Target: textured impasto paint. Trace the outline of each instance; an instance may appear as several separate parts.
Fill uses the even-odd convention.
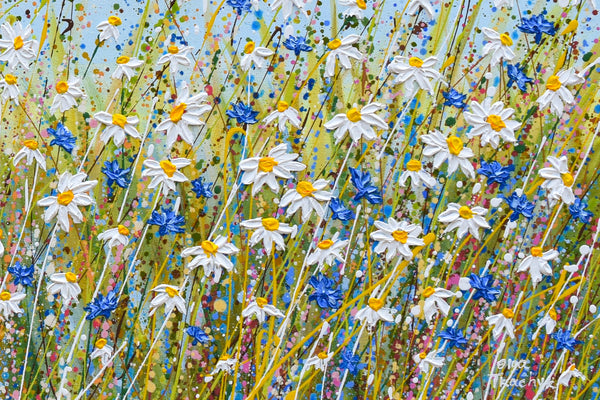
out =
[[[0,10],[1,179],[0,392],[5,399],[445,399],[597,399],[600,388],[599,254],[598,250],[600,97],[598,93],[600,17],[593,0],[410,0],[113,0],[2,0]]]

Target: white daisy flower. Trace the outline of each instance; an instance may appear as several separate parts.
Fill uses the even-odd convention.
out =
[[[289,106],[288,102],[282,101],[278,101],[277,105],[276,110],[271,113],[263,119],[263,124],[268,124],[275,120],[279,121],[278,122],[278,127],[280,131],[286,131],[286,121],[296,128],[300,128],[301,124],[301,119],[298,111],[294,108]]]
[[[109,248],[111,249],[118,246],[127,246],[129,240],[130,230],[123,225],[119,224],[117,227],[108,229],[102,233],[97,236],[98,239],[107,243]]]
[[[323,268],[324,265],[331,265],[336,260],[340,262],[344,261],[341,251],[346,248],[349,240],[339,240],[339,232],[336,232],[332,238],[333,239],[325,239],[318,243],[316,249],[307,257],[307,265],[312,266],[310,265],[318,264],[319,270]]]
[[[164,120],[157,126],[156,131],[166,131],[166,137],[167,147],[170,149],[179,137],[189,145],[193,145],[196,138],[189,126],[201,126],[206,123],[199,119],[202,115],[211,110],[211,106],[205,103],[208,97],[207,93],[203,92],[190,96],[188,85],[184,85],[181,89],[174,106],[169,115],[169,119]]]
[[[116,60],[117,65],[111,77],[114,79],[120,80],[124,75],[128,81],[136,74],[135,70],[143,65],[143,61],[135,58],[131,58],[127,56],[119,56]]]
[[[60,294],[64,302],[68,304],[73,301],[76,303],[81,292],[81,289],[78,283],[78,276],[71,272],[67,272],[65,273],[55,273],[49,276],[51,283],[47,286],[47,290],[51,295]]]
[[[386,261],[390,261],[398,254],[402,259],[411,260],[413,256],[411,247],[418,246],[424,246],[425,242],[418,236],[423,232],[420,226],[403,221],[397,221],[393,218],[389,218],[387,223],[380,221],[375,221],[374,223],[378,230],[370,234],[370,238],[379,242],[374,250],[377,254],[386,253]]]
[[[165,306],[165,315],[169,315],[176,308],[180,313],[185,314],[186,310],[186,306],[184,298],[180,295],[178,286],[176,286],[165,284],[160,284],[151,290],[158,294],[151,300],[149,316],[153,315],[157,308],[163,305]]]
[[[363,308],[357,312],[354,318],[364,324],[366,324],[368,329],[372,328],[376,325],[378,321],[382,320],[386,322],[394,322],[393,312],[395,311],[390,308],[384,307],[385,301],[379,298],[371,297],[368,301],[368,305]]]
[[[58,81],[55,87],[57,93],[50,108],[50,112],[53,113],[57,110],[64,112],[72,108],[77,106],[77,99],[84,98],[85,95],[81,89],[81,80],[76,77],[72,77],[67,82],[63,81]]]
[[[240,162],[240,169],[245,172],[242,177],[242,184],[246,185],[253,184],[252,195],[256,195],[265,183],[273,192],[277,193],[279,189],[277,178],[290,179],[294,176],[289,172],[295,172],[304,170],[307,166],[302,163],[294,161],[300,156],[295,153],[286,153],[287,149],[287,143],[282,143],[269,151],[268,156],[264,157],[254,157],[245,159]]]
[[[335,130],[334,137],[337,143],[342,140],[348,131],[352,141],[356,142],[363,138],[366,140],[373,140],[378,137],[373,128],[374,127],[387,131],[387,125],[385,121],[374,113],[385,108],[384,105],[377,103],[369,103],[359,110],[355,106],[345,113],[341,113],[334,116],[331,120],[324,124],[324,127],[329,130]]]
[[[546,159],[551,165],[551,167],[543,168],[539,171],[539,175],[546,180],[540,186],[550,192],[548,196],[552,203],[557,200],[561,200],[568,205],[574,203],[575,199],[572,187],[575,179],[569,170],[567,157],[563,156],[559,158],[550,156]]]
[[[200,246],[196,246],[184,249],[181,254],[182,257],[194,256],[193,260],[186,265],[191,271],[199,266],[203,267],[205,276],[209,276],[214,275],[214,281],[219,283],[223,268],[229,272],[233,269],[234,265],[230,260],[230,256],[238,253],[239,249],[234,245],[227,241],[227,237],[219,236],[212,241],[208,240],[202,241]]]
[[[283,17],[285,19],[289,18],[292,14],[294,8],[296,8],[307,16],[306,10],[304,8],[308,3],[308,1],[300,0],[274,0],[271,4],[271,8],[274,12],[279,8],[281,8]]]
[[[13,165],[17,165],[22,159],[25,159],[26,165],[30,166],[34,160],[35,160],[42,169],[46,171],[46,166],[45,157],[41,153],[38,148],[38,142],[34,139],[27,139],[23,141],[23,146],[21,150],[14,155],[13,161]]]
[[[434,20],[434,9],[431,0],[410,0],[406,13],[409,15],[417,15],[420,9],[425,12],[428,16],[429,20]]]
[[[0,49],[4,50],[0,56],[0,61],[6,61],[10,69],[14,70],[18,64],[22,65],[28,71],[30,62],[36,58],[36,49],[38,42],[34,40],[30,40],[33,30],[29,24],[24,29],[18,20],[14,25],[3,23],[0,27],[2,34],[2,38],[0,41]]]
[[[587,380],[584,374],[576,368],[575,364],[572,364],[560,375],[557,381],[557,384],[567,387],[573,387],[568,382],[573,378],[579,379],[583,382]]]
[[[174,75],[180,71],[183,67],[187,67],[191,65],[191,61],[186,57],[191,53],[193,49],[192,47],[183,45],[182,46],[172,45],[168,45],[167,48],[167,54],[161,56],[157,62],[159,66],[169,63],[169,67],[171,75]]]
[[[453,173],[460,167],[461,171],[472,180],[475,176],[475,170],[469,158],[474,156],[473,151],[464,145],[463,141],[457,136],[453,135],[446,137],[439,131],[435,130],[427,134],[421,135],[421,141],[426,144],[423,150],[423,155],[427,157],[433,157],[434,168],[439,168],[443,162],[448,161],[448,169],[447,171],[449,175]]]
[[[548,262],[554,260],[558,257],[559,253],[554,249],[543,252],[543,247],[537,246],[531,248],[531,255],[527,256],[520,264],[517,270],[519,272],[529,271],[534,289],[542,279],[542,275],[548,276],[552,276],[552,270]]]
[[[5,103],[8,99],[13,100],[16,105],[19,105],[19,100],[20,92],[19,88],[17,84],[17,76],[7,73],[4,74],[4,78],[0,80],[0,90],[2,90],[1,97]]]
[[[141,137],[135,126],[140,122],[137,116],[128,116],[118,113],[112,114],[105,112],[99,112],[94,115],[94,119],[106,126],[99,138],[106,144],[112,139],[115,146],[121,146],[123,143],[127,135],[138,139]]]
[[[565,70],[561,71],[556,74],[549,77],[546,82],[546,90],[537,100],[541,108],[545,108],[550,104],[551,111],[560,116],[564,111],[564,105],[571,105],[575,103],[575,99],[570,90],[566,86],[584,83],[584,78],[577,74],[573,68]]]
[[[542,327],[545,328],[547,335],[551,335],[554,331],[557,325],[558,316],[555,310],[552,308],[537,322],[538,329],[534,332],[533,339],[534,340]]]
[[[96,29],[100,32],[99,37],[100,42],[104,41],[110,38],[114,38],[116,42],[119,37],[119,31],[117,27],[121,25],[122,23],[121,19],[118,16],[110,15],[106,21],[104,21],[97,25]]]
[[[509,62],[513,60],[516,56],[510,47],[514,44],[509,35],[505,33],[501,34],[492,29],[483,26],[481,29],[485,37],[488,41],[485,45],[482,52],[484,57],[491,53],[491,58],[490,65],[494,66],[498,64],[503,60]]]
[[[342,13],[346,17],[354,16],[361,20],[363,15],[363,11],[366,10],[367,6],[365,0],[338,0],[339,4],[345,7],[349,7]]]
[[[176,183],[184,182],[189,179],[182,173],[178,170],[191,164],[190,160],[186,158],[176,158],[171,160],[163,160],[159,162],[152,160],[145,160],[143,164],[145,169],[142,173],[142,177],[153,177],[147,189],[153,189],[162,184],[161,188],[164,195],[166,195],[171,191],[176,191]]]
[[[304,365],[304,369],[309,369],[311,366],[319,370],[324,371],[326,370],[328,364],[333,356],[333,352],[322,351],[316,355],[307,359]]]
[[[70,228],[69,215],[75,223],[81,223],[84,217],[78,207],[91,205],[93,201],[88,192],[97,184],[97,180],[85,181],[87,175],[82,172],[72,175],[68,172],[64,172],[59,179],[56,196],[48,196],[38,201],[38,206],[47,207],[43,216],[45,222],[49,224],[56,216],[58,227],[67,233]]]
[[[270,253],[274,243],[278,250],[285,250],[285,244],[282,234],[291,234],[293,238],[298,230],[296,226],[291,227],[285,223],[281,223],[275,218],[267,217],[269,218],[256,218],[244,221],[240,225],[241,227],[253,230],[252,234],[249,241],[249,245],[253,246],[261,241],[267,253]]]
[[[441,213],[438,218],[438,221],[448,225],[444,231],[444,233],[457,229],[458,229],[457,234],[460,239],[469,233],[477,240],[480,240],[479,231],[480,228],[489,229],[491,228],[484,217],[487,213],[487,209],[478,206],[474,207],[462,206],[456,203],[449,203],[447,210]]]
[[[261,69],[265,68],[268,64],[266,58],[271,57],[274,53],[273,51],[267,48],[258,46],[252,41],[248,41],[244,47],[244,54],[240,60],[240,66],[243,71],[247,71],[251,68],[253,63],[257,69]]]
[[[516,142],[515,131],[522,124],[511,119],[514,113],[513,108],[504,108],[504,104],[501,101],[491,104],[491,99],[488,98],[481,104],[475,101],[471,102],[471,108],[472,112],[464,112],[466,122],[474,126],[466,135],[470,139],[476,136],[481,136],[481,145],[484,146],[490,144],[494,149],[498,148],[500,136],[505,141],[513,143]]]
[[[302,210],[302,221],[306,223],[314,210],[318,216],[322,218],[325,211],[320,202],[326,202],[330,200],[332,196],[331,192],[323,190],[329,186],[329,180],[319,179],[313,184],[307,181],[300,181],[294,189],[289,189],[282,197],[279,204],[280,207],[284,208],[288,206],[286,213],[287,216],[291,216],[300,209]]]
[[[486,319],[493,327],[492,334],[495,341],[503,334],[501,333],[506,333],[510,338],[515,339],[514,330],[514,326],[512,322],[512,318],[514,317],[514,313],[512,309],[508,308],[504,308],[502,313],[493,315],[486,318]]]
[[[328,42],[327,46],[330,50],[326,58],[326,61],[324,77],[333,77],[335,74],[336,58],[339,60],[340,64],[343,69],[351,69],[352,65],[350,61],[350,58],[357,60],[361,60],[364,56],[353,45],[359,41],[360,37],[359,35],[351,34],[342,39],[334,39]]]
[[[93,360],[99,357],[102,365],[107,365],[110,361],[111,356],[114,349],[109,345],[107,345],[107,339],[101,338],[95,342],[94,351],[90,354],[90,358]]]
[[[445,299],[455,296],[455,293],[446,289],[440,288],[434,288],[429,286],[424,289],[422,294],[425,299],[423,303],[416,306],[411,309],[411,313],[416,316],[423,316],[429,325],[431,323],[434,317],[438,312],[445,317],[449,314],[450,307]]]
[[[19,306],[20,301],[25,298],[25,293],[12,293],[8,291],[2,291],[0,294],[0,311],[3,315],[5,320],[9,319],[13,314],[23,313],[23,310]]]
[[[405,187],[407,179],[411,179],[411,186],[412,190],[416,192],[422,189],[423,185],[429,188],[433,188],[437,184],[437,180],[430,174],[422,168],[422,164],[419,160],[411,159],[406,163],[406,169],[401,174],[398,182],[400,186]]]
[[[219,359],[212,374],[216,374],[221,371],[225,372],[226,373],[232,373],[237,362],[237,359],[229,356],[230,355],[224,354]]]
[[[420,89],[426,90],[431,96],[434,90],[431,82],[441,80],[441,75],[439,71],[433,67],[438,63],[437,57],[429,57],[424,60],[417,57],[412,57],[396,56],[389,65],[388,68],[391,73],[396,74],[393,84],[404,83],[408,89],[414,92]]]
[[[264,323],[267,316],[273,316],[279,318],[285,317],[282,311],[276,308],[275,306],[268,304],[268,300],[262,297],[257,297],[255,300],[248,304],[246,308],[242,312],[242,318],[251,318],[254,314],[260,323]]]
[[[430,368],[439,368],[443,366],[445,361],[444,357],[438,355],[442,350],[436,350],[429,353],[423,352],[417,354],[413,357],[413,361],[418,364],[420,371],[426,374],[429,372]]]

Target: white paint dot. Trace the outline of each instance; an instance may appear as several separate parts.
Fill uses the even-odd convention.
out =
[[[590,313],[594,314],[595,312],[596,314],[597,308],[593,303],[592,305],[590,305],[589,309]]]
[[[576,304],[578,301],[578,297],[576,296],[571,296],[570,299],[570,303],[572,304]]]

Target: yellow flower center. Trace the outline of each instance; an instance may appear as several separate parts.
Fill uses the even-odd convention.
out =
[[[247,54],[249,54],[253,52],[255,48],[255,42],[251,41],[248,41],[244,47],[244,52]]]
[[[330,41],[329,41],[327,45],[329,49],[334,50],[340,47],[342,43],[341,40],[336,38]]]
[[[488,116],[486,120],[494,131],[498,132],[507,127],[506,126],[506,125],[500,116],[492,114]]]
[[[351,109],[347,111],[346,115],[347,117],[350,121],[355,123],[361,120],[361,115],[360,111],[356,108],[351,108]]]
[[[277,105],[277,109],[280,113],[285,111],[289,108],[289,104],[287,102],[283,101],[278,101]]]
[[[411,159],[407,164],[407,169],[410,171],[416,172],[421,170],[422,166],[421,162],[418,160]]]
[[[170,114],[170,119],[173,123],[177,123],[178,122],[182,119],[182,117],[186,110],[187,104],[185,103],[180,103],[173,108]]]
[[[561,176],[563,184],[568,187],[572,186],[574,182],[574,177],[569,173],[565,173]]]
[[[201,244],[201,246],[207,257],[210,256],[215,256],[217,252],[219,247],[214,243],[208,240],[204,240]]]
[[[71,283],[75,283],[77,280],[77,275],[71,272],[67,272],[66,274],[65,272],[65,277],[67,281]]]
[[[267,218],[263,218],[262,220],[262,224],[265,229],[269,231],[274,231],[278,229],[280,224],[278,220],[274,218],[269,217]]]
[[[373,309],[375,311],[377,311],[383,307],[384,303],[385,302],[381,299],[377,298],[370,298],[368,301],[368,303],[369,307]]]
[[[268,302],[266,298],[261,297],[257,297],[256,300],[256,304],[261,308],[262,308],[269,303]]]
[[[397,241],[403,244],[404,244],[407,242],[408,236],[408,232],[400,230],[395,230],[397,231],[392,232],[392,237]]]
[[[112,116],[112,121],[113,125],[116,125],[122,128],[126,125],[127,121],[127,119],[124,115],[117,113]]]
[[[129,62],[130,61],[130,57],[126,56],[121,56],[116,59],[117,64],[125,64]]]
[[[38,149],[38,145],[37,141],[32,139],[28,139],[23,142],[23,145],[28,148],[32,150],[36,150]]]
[[[68,91],[69,87],[68,83],[64,81],[59,81],[56,86],[56,90],[59,94],[63,94]]]
[[[11,293],[7,291],[4,291],[0,293],[0,299],[4,301],[7,301],[11,299]]]
[[[510,308],[504,308],[502,312],[502,315],[506,318],[510,319],[514,317],[514,313],[512,309]]]
[[[261,157],[258,164],[258,169],[263,172],[272,172],[274,167],[274,166],[278,165],[278,163],[274,158],[270,157]]]
[[[427,298],[429,297],[435,293],[435,289],[433,287],[429,286],[424,289],[423,294],[424,297]]]
[[[72,199],[73,201],[74,196],[73,191],[69,190],[58,194],[57,198],[57,202],[62,206],[66,206],[71,203]]]
[[[335,243],[331,240],[329,238],[318,243],[317,246],[318,248],[324,250],[324,249],[328,249]]]
[[[550,311],[548,313],[551,319],[555,320],[555,322],[558,318],[558,316],[555,310],[554,309],[550,309]]]
[[[173,176],[177,169],[175,165],[171,162],[168,160],[161,160],[159,164],[162,169],[169,178],[173,177]]]
[[[555,91],[559,89],[562,85],[558,77],[559,76],[553,75],[552,76],[548,78],[548,80],[546,84],[546,88],[550,90]]]
[[[96,340],[95,347],[99,349],[100,349],[104,348],[107,343],[107,340],[103,338]]]
[[[11,74],[5,74],[5,82],[10,85],[15,85],[17,82],[17,77]]]
[[[18,50],[22,48],[24,44],[23,40],[21,36],[17,36],[14,40],[13,43],[15,50]]]
[[[118,229],[119,234],[126,236],[130,234],[130,232],[128,228],[123,225],[118,225],[117,229]]]
[[[221,361],[226,361],[230,359],[230,356],[226,354],[222,355],[219,359]]]
[[[576,368],[575,364],[572,364],[569,368],[570,371],[574,371]]]
[[[543,250],[541,246],[536,246],[531,248],[531,254],[535,257],[541,257],[543,254]]]
[[[425,359],[427,356],[428,355],[424,352],[420,352],[422,353],[419,353],[419,358],[421,359]]]
[[[464,219],[470,219],[473,217],[473,213],[471,209],[467,206],[461,206],[459,210],[459,215]]]
[[[108,19],[109,24],[115,26],[117,26],[121,25],[122,21],[121,20],[118,16],[110,16]]]
[[[462,150],[464,146],[463,142],[462,141],[459,137],[455,136],[451,136],[446,139],[449,151],[452,155],[458,156]]]
[[[302,182],[299,182],[296,188],[297,192],[304,197],[308,196],[312,196],[312,193],[316,191],[316,190],[310,182],[304,181],[300,181]]]
[[[324,351],[320,352],[317,355],[318,358],[323,360],[328,358],[328,353]]]
[[[179,296],[179,294],[178,290],[171,287],[167,287],[164,289],[167,294],[172,298],[176,296]]]
[[[424,62],[423,61],[423,60],[417,57],[411,57],[409,60],[409,65],[413,67],[421,68]]]
[[[501,43],[505,46],[510,46],[514,43],[513,42],[509,35],[505,33],[504,33],[500,35],[500,39]]]
[[[173,45],[169,46],[168,45],[167,51],[168,49],[168,53],[173,54],[178,54],[179,50],[179,48],[177,46]]]
[[[366,8],[366,2],[363,0],[356,0],[356,4],[360,9],[365,10]]]

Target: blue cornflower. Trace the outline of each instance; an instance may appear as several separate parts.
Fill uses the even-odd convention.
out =
[[[317,276],[312,276],[309,280],[309,284],[315,289],[309,297],[309,301],[316,301],[320,308],[338,308],[338,304],[342,299],[342,295],[340,289],[334,288],[335,281],[320,274]]]
[[[500,164],[499,162],[495,161],[488,163],[483,160],[481,162],[481,168],[478,169],[478,173],[487,177],[487,185],[494,183],[494,182],[499,183],[501,188],[505,186],[507,181],[510,177],[510,172],[514,171],[514,166],[510,165],[505,167]]]
[[[100,292],[95,299],[83,309],[89,313],[86,317],[87,320],[93,320],[100,316],[104,316],[105,318],[109,318],[111,313],[117,308],[118,303],[118,299],[117,295],[116,290],[112,290],[104,297]]]
[[[294,52],[296,56],[299,56],[302,51],[309,52],[314,49],[306,43],[306,38],[302,37],[289,36],[283,43],[286,48]]]
[[[449,327],[447,329],[439,334],[439,337],[443,339],[448,341],[449,348],[457,347],[462,349],[466,349],[465,348],[468,342],[461,331],[457,329]]]
[[[193,338],[192,345],[197,345],[197,343],[205,344],[211,341],[211,338],[206,334],[202,328],[194,326],[190,326],[186,328],[186,332],[189,336]]]
[[[533,217],[533,212],[536,205],[532,202],[528,201],[527,196],[524,194],[519,195],[517,192],[513,192],[510,196],[504,199],[508,204],[510,208],[513,212],[509,217],[510,221],[514,221],[518,220],[521,215],[529,219]]]
[[[351,180],[353,184],[357,190],[357,194],[354,196],[354,200],[358,201],[364,197],[369,203],[374,204],[381,204],[383,200],[380,192],[378,188],[371,184],[371,177],[369,172],[363,172],[353,168],[349,168],[351,175]]]
[[[238,15],[242,15],[242,13],[250,11],[252,4],[250,0],[226,0],[226,4],[232,7]]]
[[[14,284],[20,284],[24,286],[24,287],[29,286],[33,286],[33,279],[34,269],[33,265],[28,267],[23,265],[18,261],[11,267],[7,268],[8,272],[13,275],[14,280]]]
[[[556,32],[555,25],[547,20],[545,18],[543,14],[538,14],[540,15],[535,15],[530,18],[523,18],[521,25],[516,26],[518,29],[525,33],[531,34],[535,34],[535,38],[536,44],[539,44],[542,38],[542,34],[554,36]]]
[[[329,207],[332,212],[332,219],[338,219],[341,221],[345,221],[352,220],[355,216],[354,212],[346,207],[341,200],[336,198],[332,198],[329,204]]]
[[[443,104],[446,106],[453,106],[459,108],[463,108],[467,105],[464,101],[467,96],[462,94],[453,88],[446,92],[442,92],[443,97],[447,100]]]
[[[213,193],[211,189],[213,184],[214,183],[203,183],[203,179],[204,178],[200,177],[199,178],[191,181],[193,188],[192,186],[192,191],[196,194],[196,198],[204,197],[209,198],[213,196]]]
[[[500,293],[500,289],[492,286],[494,279],[492,275],[490,274],[479,276],[473,273],[471,273],[469,277],[469,282],[471,287],[476,290],[472,298],[476,300],[482,298],[489,302],[496,301],[497,297]]]
[[[569,206],[569,210],[573,218],[578,219],[583,223],[586,224],[590,222],[593,216],[593,213],[587,210],[587,204],[577,197],[575,197],[574,203]]]
[[[354,375],[361,370],[365,368],[366,364],[364,363],[360,363],[360,355],[354,354],[350,348],[346,348],[342,354],[342,360],[339,366],[343,369],[347,369],[350,374]]]
[[[104,161],[104,167],[100,170],[107,176],[107,185],[111,188],[114,183],[115,183],[122,188],[126,188],[129,183],[127,176],[132,168],[127,168],[121,169],[117,160],[111,161]]]
[[[163,213],[162,214],[158,211],[154,210],[152,213],[151,217],[148,221],[148,224],[160,226],[158,232],[160,236],[173,233],[184,233],[185,231],[183,227],[182,227],[185,223],[184,217],[180,215],[176,215],[174,211],[171,209],[162,208]]]
[[[532,78],[527,77],[523,71],[524,68],[520,67],[520,62],[515,65],[508,64],[507,70],[507,74],[509,78],[507,83],[507,87],[510,88],[514,82],[522,92],[526,92],[526,84],[534,82]]]
[[[250,105],[246,105],[242,102],[236,103],[238,104],[230,103],[234,110],[227,110],[226,113],[230,118],[235,118],[239,124],[254,124],[259,121],[257,121],[256,117],[259,113],[258,111],[254,111]]]
[[[556,332],[551,336],[555,339],[557,343],[556,350],[559,351],[563,349],[567,349],[570,351],[574,351],[576,346],[584,342],[577,340],[571,336],[571,329],[563,329],[565,330],[560,330]]]
[[[56,129],[48,128],[48,132],[55,137],[53,138],[49,145],[56,145],[61,147],[70,154],[74,147],[76,142],[76,138],[72,134],[61,122],[59,122]]]

